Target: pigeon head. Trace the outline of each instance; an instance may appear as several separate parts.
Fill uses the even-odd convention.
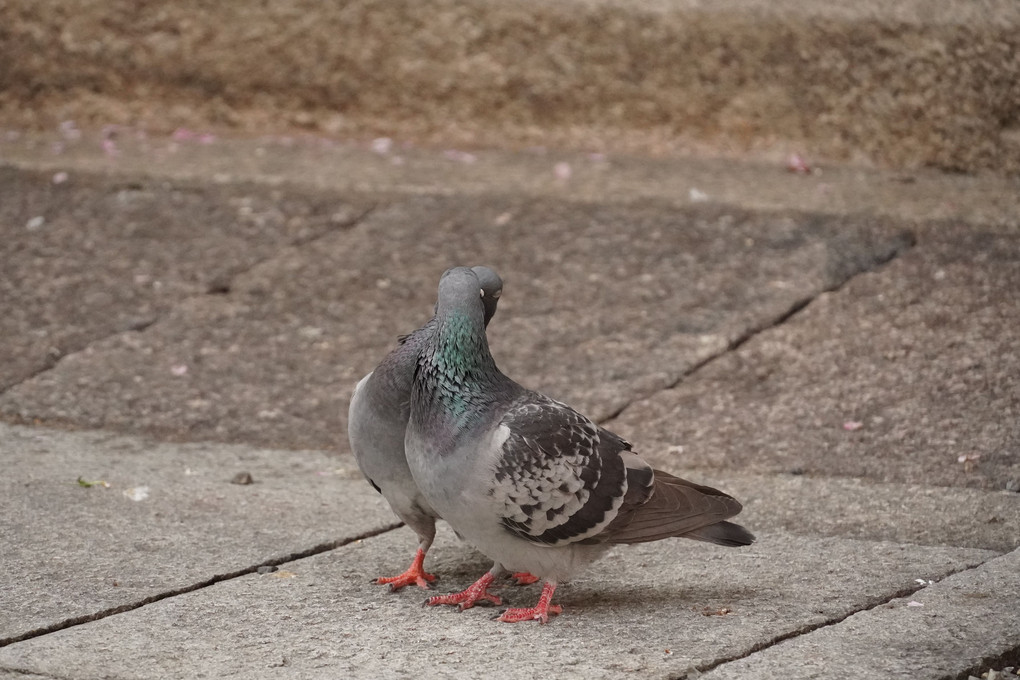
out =
[[[503,281],[493,269],[485,266],[476,266],[471,269],[477,276],[481,291],[481,297],[484,308],[484,322],[487,325],[495,313],[499,298],[502,291]]]
[[[434,329],[423,358],[427,362],[434,362],[436,367],[455,383],[487,382],[497,372],[489,350],[485,331],[486,307],[484,300],[485,292],[474,270],[464,267],[456,267],[446,271],[440,279]]]
[[[440,280],[436,310],[437,317],[446,318],[454,317],[473,320],[477,319],[484,324],[486,317],[486,308],[483,299],[485,292],[478,276],[474,270],[466,267],[455,267],[445,271]]]
[[[431,332],[419,354],[411,397],[420,404],[421,411],[441,414],[435,417],[451,419],[461,428],[476,410],[470,406],[480,400],[485,400],[500,376],[489,351],[485,334],[485,320],[486,310],[483,300],[484,290],[475,271],[466,267],[456,267],[444,273],[439,284],[435,321],[431,327]]]

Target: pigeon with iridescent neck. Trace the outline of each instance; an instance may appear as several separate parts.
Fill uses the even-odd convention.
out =
[[[384,496],[394,513],[417,534],[419,541],[412,563],[404,573],[394,577],[380,577],[375,582],[389,585],[394,591],[411,584],[424,588],[436,577],[424,570],[424,558],[435,537],[435,520],[439,517],[418,490],[408,467],[404,450],[405,429],[409,418],[410,389],[418,354],[434,320],[430,320],[425,326],[400,339],[399,345],[388,354],[374,371],[365,376],[355,387],[349,407],[348,434],[351,448],[361,470],[372,486]],[[472,271],[480,288],[475,291],[482,307],[482,323],[486,325],[495,313],[503,283],[497,273],[488,267],[475,267]]]
[[[547,620],[562,609],[551,602],[557,584],[577,574],[615,544],[631,544],[679,536],[726,546],[745,546],[755,541],[752,534],[739,525],[726,521],[740,512],[742,504],[727,494],[653,469],[633,451],[629,443],[564,404],[521,386],[499,371],[489,351],[485,330],[485,308],[477,273],[461,266],[447,271],[441,279],[436,314],[422,339],[411,391],[410,417],[406,431],[405,452],[413,478],[426,501],[458,534],[495,562],[493,568],[463,592],[430,598],[426,604],[454,604],[466,609],[479,602],[501,602],[487,589],[505,569],[530,572],[545,581],[536,606],[504,610],[501,621]]]

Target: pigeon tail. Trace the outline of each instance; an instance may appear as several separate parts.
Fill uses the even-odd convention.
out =
[[[755,542],[756,537],[741,525],[727,521],[722,521],[682,535],[682,537],[706,542],[727,547],[739,547],[749,545]]]
[[[672,537],[683,537],[732,547],[751,544],[755,537],[741,526],[726,520],[738,514],[743,509],[739,502],[727,494],[711,487],[700,485],[659,470],[654,470],[654,484],[651,496],[646,502],[635,507],[623,508],[615,521],[606,529],[604,541],[615,544],[629,544],[654,541]]]

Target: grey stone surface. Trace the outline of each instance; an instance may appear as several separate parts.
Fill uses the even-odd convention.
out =
[[[1020,290],[1020,237],[983,233],[964,226],[946,224],[923,235],[916,247],[880,270],[857,277],[839,291],[825,294],[780,326],[770,329],[677,386],[631,406],[609,426],[630,439],[640,440],[643,453],[659,463],[848,476],[925,485],[966,486],[1001,489],[1020,484],[1020,306],[1010,291]]]
[[[374,366],[399,335],[421,325],[430,314],[439,275],[450,265],[488,263],[502,273],[507,286],[490,334],[494,355],[507,375],[564,400],[596,418],[605,418],[636,398],[674,384],[684,372],[746,335],[783,317],[794,307],[908,247],[909,238],[896,223],[870,218],[840,218],[796,213],[758,214],[722,207],[613,206],[484,197],[424,197],[397,201],[372,213],[353,228],[278,252],[276,257],[236,277],[229,294],[187,299],[150,327],[101,340],[60,362],[55,368],[0,395],[0,413],[9,418],[148,432],[176,438],[228,440],[297,448],[345,447],[346,401],[355,382]]]
[[[84,129],[76,141],[54,132],[11,131],[0,137],[0,159],[13,165],[55,173],[103,173],[201,183],[229,184],[252,181],[271,186],[294,183],[353,194],[388,196],[413,194],[539,196],[582,202],[643,204],[649,201],[681,207],[705,200],[753,210],[794,210],[826,214],[867,214],[909,221],[948,219],[1014,233],[1020,230],[1020,178],[942,173],[920,168],[907,172],[817,162],[811,175],[788,172],[783,156],[735,160],[694,156],[651,156],[532,148],[522,150],[430,147],[391,139],[388,147],[357,140],[339,140],[307,134],[252,137],[222,136],[209,141],[179,140],[172,133],[119,136],[115,157],[103,152],[101,129]]]
[[[694,667],[745,654],[764,642],[838,619],[919,587],[915,579],[938,579],[989,560],[995,554],[979,550],[905,546],[888,543],[764,534],[753,548],[731,550],[678,540],[615,550],[574,583],[561,586],[557,598],[565,612],[546,626],[493,622],[493,608],[477,608],[461,613],[448,608],[422,609],[420,590],[394,594],[367,581],[402,560],[405,547],[414,540],[410,531],[402,529],[282,566],[285,573],[244,576],[126,613],[0,648],[0,668],[37,673],[59,673],[77,678],[151,678],[273,674],[279,677],[447,677],[562,678],[629,677],[638,672],[650,677],[674,676]],[[444,526],[435,550],[433,565],[442,577],[438,588],[464,588],[487,567],[483,558],[470,556]],[[503,590],[509,604],[529,603],[537,597],[537,586]]]
[[[332,451],[269,451],[207,442],[177,445],[109,432],[76,433],[34,428],[0,428],[0,574],[0,677],[117,677],[414,675],[420,677],[674,677],[740,656],[774,670],[785,634],[820,658],[841,658],[884,679],[895,668],[931,680],[1002,653],[1015,629],[998,621],[1016,608],[1017,558],[992,559],[1020,544],[1020,494],[998,491],[987,481],[1011,465],[1010,390],[1015,388],[1015,286],[1018,191],[1005,179],[833,168],[809,177],[790,175],[777,166],[542,153],[439,154],[398,144],[385,154],[315,140],[227,140],[143,149],[133,156],[123,129],[110,156],[89,136],[55,155],[46,142],[15,161],[48,172],[23,192],[44,207],[48,177],[66,170],[79,202],[70,211],[128,257],[149,256],[100,228],[104,218],[123,224],[111,186],[189,192],[180,216],[198,219],[206,207],[250,196],[259,211],[272,205],[358,205],[367,198],[383,207],[347,235],[334,227],[294,241],[262,236],[180,278],[154,308],[154,325],[98,341],[0,398],[7,418],[36,411],[80,428],[108,424],[170,438],[303,442]],[[337,458],[347,391],[402,331],[430,314],[438,272],[450,261],[477,257],[502,267],[509,286],[492,334],[501,366],[514,376],[585,406],[626,403],[724,345],[683,344],[708,334],[729,341],[759,327],[761,332],[731,354],[768,364],[765,393],[723,357],[649,400],[666,400],[706,374],[712,386],[671,413],[630,423],[636,448],[668,469],[733,493],[746,504],[741,518],[762,540],[752,548],[730,552],[681,541],[616,551],[557,595],[567,612],[547,627],[496,625],[491,611],[422,611],[420,590],[393,595],[367,580],[405,567],[415,540],[404,528],[330,550],[362,529],[383,531],[394,519],[344,456]],[[733,441],[844,455],[823,470],[771,465],[767,455],[730,460],[708,457],[673,437],[672,420],[711,425],[747,419]],[[811,429],[815,411],[832,406],[824,395],[863,391],[883,409],[899,407],[935,423],[927,428],[878,430],[870,413],[859,430],[844,431],[842,409],[835,430],[867,447],[863,456]],[[429,559],[441,592],[466,586],[488,565],[444,529]],[[873,262],[905,222],[919,237],[919,245],[768,329],[760,324]],[[943,453],[961,441],[981,455],[943,479]],[[229,263],[229,293],[206,294],[222,280],[202,278],[218,263]],[[532,604],[538,589],[506,587],[510,604]],[[48,286],[61,275],[42,258],[31,273]],[[733,205],[690,205],[692,187]],[[174,226],[168,257],[187,242],[192,231]],[[715,411],[714,391],[736,396],[732,412]],[[922,631],[908,618],[920,610],[940,614]],[[610,358],[596,369],[576,355],[590,350]],[[282,572],[254,575],[253,566],[283,560]],[[111,488],[77,486],[77,476],[111,481]],[[132,502],[122,491],[148,485],[149,498]],[[242,468],[255,476],[254,486],[228,483]],[[961,351],[976,359],[962,372],[950,361]],[[643,243],[657,226],[674,241]],[[57,261],[61,245],[81,243],[71,236],[48,244]],[[787,661],[817,669],[794,648]],[[557,162],[570,162],[571,177],[556,178]],[[77,177],[83,168],[124,175]],[[19,299],[33,299],[25,274]],[[776,406],[762,418],[759,401]]]
[[[4,680],[25,680],[26,674],[19,672],[0,669],[0,677]],[[39,674],[33,674],[29,677],[36,678],[53,678],[57,680],[60,676],[55,676]]]
[[[968,547],[1007,552],[1020,546],[1020,493],[888,483],[823,476],[814,477],[783,474],[761,475],[733,470],[717,471],[669,467],[670,471],[689,479],[721,489],[739,499],[745,505],[739,521],[755,531],[779,531],[808,536],[827,536],[923,545]]]
[[[273,451],[218,444],[176,445],[100,432],[74,433],[0,425],[0,447],[4,460],[0,486],[0,569],[5,583],[0,592],[0,642],[113,608],[129,606],[219,577],[392,526],[396,521],[379,496],[364,482],[351,456],[339,457],[316,451]],[[256,482],[247,486],[229,482],[241,471],[249,472]],[[110,485],[80,486],[77,480],[106,482]]]
[[[1020,570],[1020,551],[1015,551],[970,570],[959,573],[909,595],[856,614],[838,623],[783,642],[747,658],[724,664],[700,677],[706,680],[743,680],[747,678],[815,678],[838,677],[850,680],[886,677],[966,677],[968,672],[980,672],[987,662],[1003,655],[1016,659],[1020,658],[1020,588],[1016,575]]]
[[[52,173],[33,173],[0,166],[0,337],[0,391],[52,365],[57,359],[107,335],[150,324],[183,298],[228,288],[233,275],[270,256],[284,245],[306,241],[351,224],[362,210],[331,196],[283,195],[261,187],[172,184],[153,180],[108,178],[77,173],[56,184]]]

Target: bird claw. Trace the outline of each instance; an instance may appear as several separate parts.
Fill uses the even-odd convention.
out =
[[[436,579],[435,575],[422,572],[420,574],[412,573],[409,571],[394,577],[380,577],[371,582],[381,585],[389,585],[391,592],[396,592],[407,586],[416,585],[420,588],[430,590],[430,582]]]
[[[558,605],[552,605],[551,602],[556,586],[554,582],[545,582],[538,602],[534,607],[526,608],[510,608],[502,612],[498,617],[498,621],[513,623],[525,621],[536,620],[543,624],[548,622],[550,615],[557,615],[562,613],[562,607]]]
[[[405,572],[397,576],[391,577],[379,577],[371,582],[381,585],[390,585],[390,592],[396,592],[405,587],[411,585],[416,585],[420,588],[430,590],[429,583],[436,580],[436,576],[432,574],[425,572],[423,568],[424,552],[419,550],[411,564]]]
[[[384,580],[380,578],[375,582],[378,584],[389,585],[390,592],[396,592],[409,585],[416,585],[420,588],[426,590],[430,590],[432,589],[429,583],[430,579],[420,578],[416,579],[396,581]]]
[[[435,596],[426,599],[422,606],[452,605],[456,605],[460,612],[478,605],[485,606],[498,606],[503,603],[500,597],[490,593],[484,589],[478,592],[472,592],[470,588],[462,592]]]
[[[488,587],[492,582],[494,578],[491,573],[485,573],[480,579],[463,591],[446,595],[439,595],[428,598],[422,606],[453,605],[457,605],[460,611],[466,610],[476,605],[501,605],[502,601],[500,597],[489,592]]]
[[[539,606],[528,608],[510,608],[503,611],[497,616],[493,618],[498,621],[513,623],[525,621],[537,620],[542,624],[548,623],[550,615],[557,615],[562,613],[562,607],[559,605],[551,605],[546,608]]]
[[[534,584],[540,580],[538,577],[528,572],[514,572],[509,576],[515,580],[515,585],[520,586],[524,586]]]

